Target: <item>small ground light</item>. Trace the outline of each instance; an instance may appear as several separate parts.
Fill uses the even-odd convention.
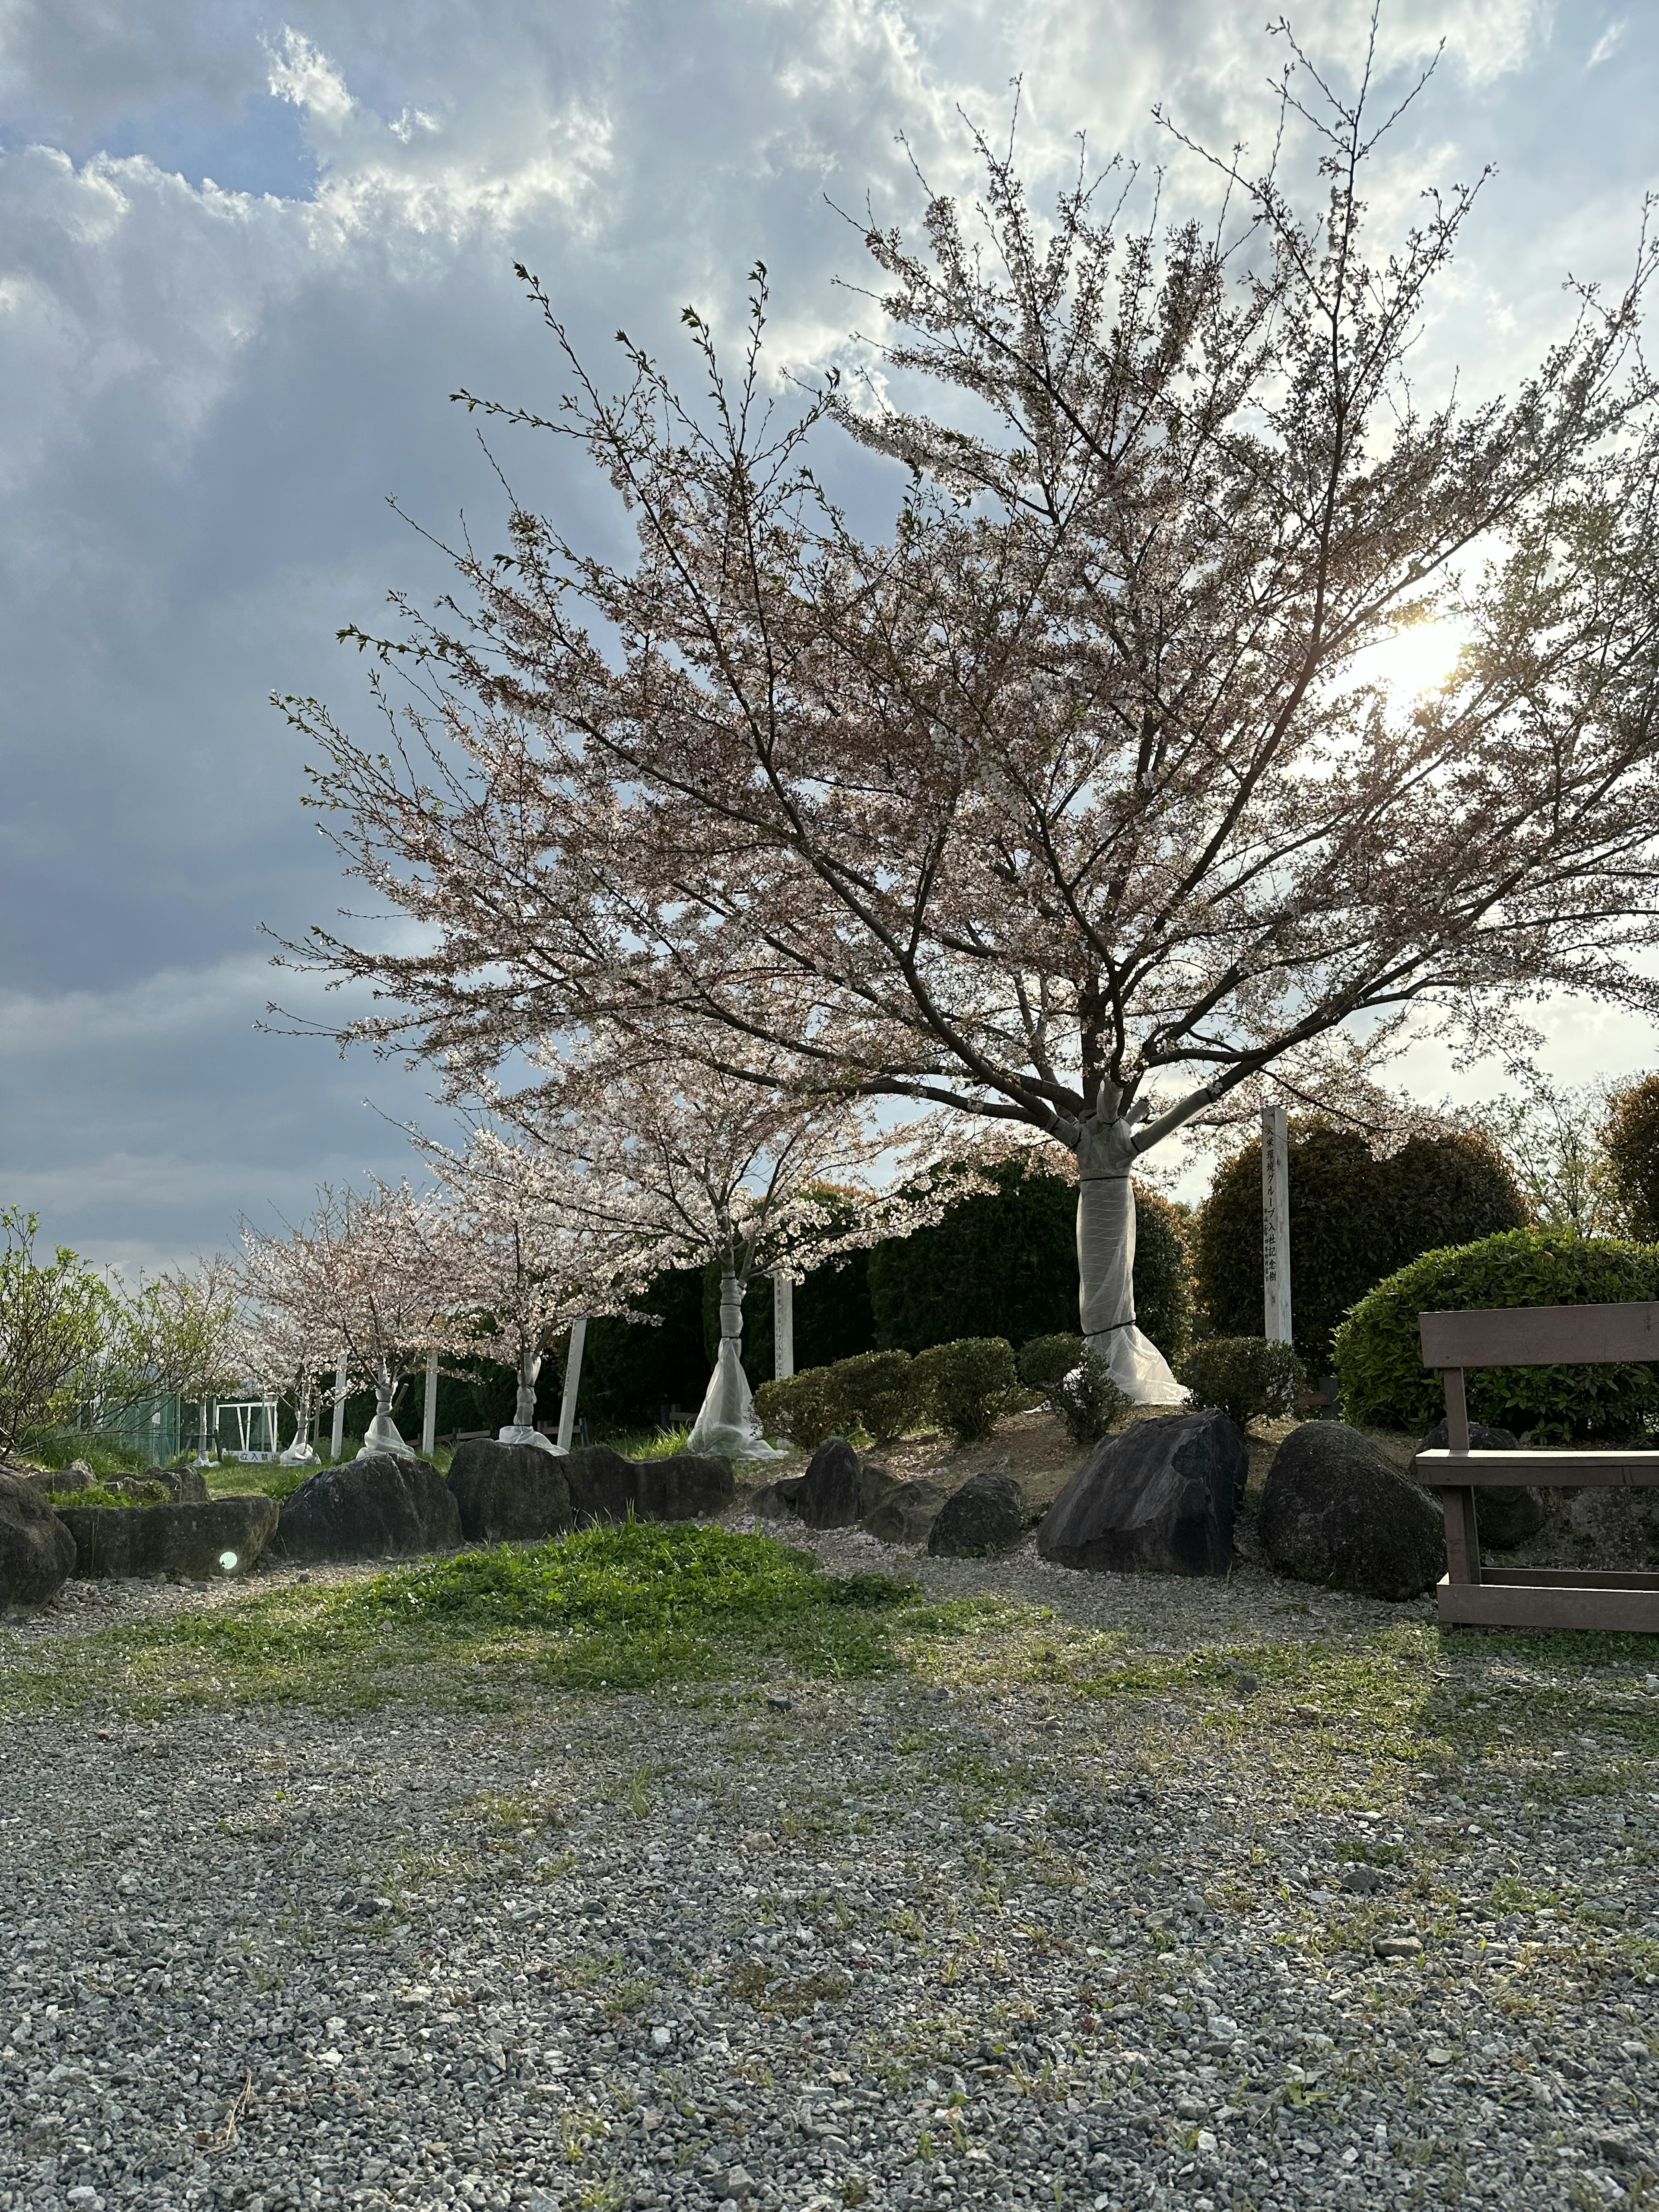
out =
[[[228,1550],[220,1554],[219,1564],[222,1569],[228,1573],[234,1571],[239,1563],[238,1556],[234,1551]]]

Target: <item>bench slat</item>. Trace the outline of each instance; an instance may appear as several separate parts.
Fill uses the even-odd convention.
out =
[[[1559,1581],[1517,1580],[1491,1571],[1480,1583],[1460,1583],[1443,1577],[1437,1588],[1437,1613],[1441,1623],[1473,1626],[1659,1632],[1659,1583],[1612,1582],[1563,1572]]]
[[[1522,1484],[1553,1487],[1659,1486],[1659,1451],[1595,1451],[1553,1449],[1473,1450],[1463,1455],[1437,1448],[1418,1452],[1413,1462],[1413,1479],[1425,1487]]]
[[[1424,1364],[1431,1369],[1557,1364],[1597,1364],[1624,1361],[1659,1361],[1659,1301],[1622,1304],[1505,1309],[1464,1312],[1423,1313],[1419,1317]]]

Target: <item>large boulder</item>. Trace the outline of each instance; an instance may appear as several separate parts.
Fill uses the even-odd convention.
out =
[[[1097,1571],[1139,1571],[1193,1576],[1225,1573],[1231,1561],[1233,1519],[1248,1477],[1245,1440],[1236,1424],[1223,1411],[1209,1408],[1166,1414],[1139,1421],[1097,1442],[1057,1498],[1037,1529],[1039,1555],[1055,1564]]]
[[[272,1551],[290,1560],[313,1560],[407,1556],[453,1550],[463,1541],[457,1498],[436,1471],[423,1461],[385,1453],[323,1469],[300,1485],[283,1504]]]
[[[43,1605],[52,1600],[76,1566],[76,1541],[62,1518],[46,1504],[21,1474],[0,1469],[0,1607]]]
[[[686,1452],[637,1462],[638,1500],[635,1510],[641,1518],[671,1521],[713,1518],[731,1504],[736,1495],[736,1480],[730,1460],[720,1455]]]
[[[533,1445],[502,1443],[489,1438],[463,1441],[455,1449],[447,1482],[457,1502],[461,1534],[471,1542],[540,1541],[570,1528],[574,1518],[564,1457]]]
[[[572,1450],[564,1463],[572,1512],[577,1522],[623,1521],[631,1510],[638,1511],[638,1465],[605,1445],[597,1444]]]
[[[1443,1517],[1439,1505],[1416,1483],[1397,1469],[1371,1440],[1340,1423],[1308,1422],[1293,1430],[1277,1448],[1264,1488],[1256,1526],[1265,1557],[1273,1570],[1304,1581],[1391,1601],[1405,1600],[1432,1588],[1445,1570]]]
[[[805,1527],[820,1530],[853,1525],[860,1518],[859,1454],[845,1438],[833,1436],[817,1445],[805,1474],[799,1504],[799,1516]]]
[[[889,1545],[916,1546],[926,1542],[945,1502],[945,1493],[938,1485],[924,1477],[890,1485],[878,1501],[865,1512],[860,1524],[866,1534]]]
[[[623,1521],[631,1514],[642,1520],[678,1521],[711,1517],[723,1511],[736,1496],[736,1482],[730,1462],[720,1455],[682,1452],[655,1459],[632,1462],[602,1444],[572,1452],[564,1463],[573,1514],[578,1522]]]
[[[1476,1490],[1477,1521],[1481,1542],[1505,1550],[1524,1544],[1541,1530],[1553,1503],[1543,1489],[1528,1486],[1482,1486]],[[1470,1448],[1478,1450],[1516,1450],[1519,1447],[1516,1436],[1503,1427],[1471,1425],[1469,1433]],[[1443,1419],[1422,1439],[1419,1450],[1447,1449],[1449,1442],[1448,1423]]]
[[[981,1557],[1013,1549],[1020,1541],[1024,1528],[1024,1497],[1018,1483],[1006,1473],[987,1471],[972,1476],[947,1498],[933,1522],[927,1540],[927,1551],[934,1556]]]
[[[246,1574],[264,1552],[279,1524],[277,1502],[261,1495],[234,1495],[201,1502],[125,1506],[63,1506],[58,1515],[74,1538],[76,1554],[75,1571],[77,1578],[205,1579]]]
[[[758,1519],[799,1521],[804,1476],[779,1478],[757,1490],[750,1501],[751,1509]]]

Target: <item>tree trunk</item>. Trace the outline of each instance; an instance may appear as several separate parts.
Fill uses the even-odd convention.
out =
[[[556,1454],[557,1447],[535,1427],[535,1404],[538,1382],[544,1354],[542,1342],[538,1340],[521,1343],[517,1368],[517,1389],[514,1423],[499,1430],[497,1440],[505,1443],[526,1444]]]
[[[750,1389],[742,1364],[743,1300],[744,1284],[732,1268],[722,1270],[720,1297],[720,1337],[717,1363],[701,1409],[688,1439],[687,1449],[715,1452],[735,1459],[773,1456],[755,1415]]]
[[[295,1425],[294,1436],[288,1449],[279,1455],[281,1463],[291,1465],[310,1464],[316,1457],[312,1443],[316,1402],[315,1377],[307,1371],[300,1376],[295,1392]]]
[[[376,1371],[376,1410],[358,1455],[361,1459],[389,1454],[397,1456],[417,1457],[412,1448],[403,1439],[390,1411],[397,1378],[390,1358],[381,1358]]]
[[[1080,1126],[1077,1230],[1081,1328],[1088,1346],[1102,1357],[1113,1380],[1133,1404],[1184,1404],[1188,1395],[1176,1381],[1163,1356],[1135,1324],[1133,1279],[1135,1243],[1135,1205],[1131,1170],[1135,1156],[1133,1127],[1103,1099],[1102,1105]]]

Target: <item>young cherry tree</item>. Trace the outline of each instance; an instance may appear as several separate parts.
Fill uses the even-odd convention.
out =
[[[244,1224],[245,1275],[263,1310],[276,1318],[281,1342],[303,1357],[325,1346],[352,1381],[375,1389],[376,1409],[358,1456],[416,1455],[398,1430],[391,1408],[398,1382],[431,1351],[447,1346],[456,1335],[447,1248],[437,1208],[404,1186],[376,1185],[368,1195],[324,1185],[312,1218],[284,1237],[270,1237]]]
[[[241,1373],[278,1397],[288,1396],[295,1409],[295,1436],[279,1456],[284,1465],[309,1465],[316,1462],[315,1429],[320,1407],[334,1402],[340,1345],[313,1304],[295,1303],[289,1292],[294,1249],[286,1241],[255,1237],[245,1228],[235,1361]]]
[[[449,1256],[459,1343],[470,1336],[470,1349],[514,1366],[518,1382],[514,1421],[499,1431],[499,1441],[560,1451],[535,1425],[535,1401],[540,1370],[549,1341],[583,1317],[622,1312],[659,1262],[635,1231],[607,1224],[630,1218],[617,1191],[604,1189],[593,1176],[557,1153],[514,1142],[493,1127],[477,1127],[460,1152],[417,1138],[422,1156],[440,1182],[444,1205],[443,1244]]]
[[[768,1060],[750,1054],[742,1070],[704,1064],[695,1028],[681,1021],[647,1043],[615,1032],[579,1051],[544,1057],[549,1081],[501,1104],[554,1162],[573,1215],[614,1246],[634,1247],[650,1267],[719,1266],[720,1351],[688,1447],[744,1457],[769,1456],[742,1360],[743,1295],[755,1274],[802,1274],[811,1267],[933,1218],[941,1202],[924,1185],[880,1192],[860,1172],[892,1149],[892,1137],[867,1128],[847,1100],[805,1101],[781,1091]],[[822,1195],[829,1184],[862,1198],[863,1206],[832,1224]]]
[[[641,349],[614,398],[582,365],[537,285],[570,386],[555,418],[493,407],[508,422],[585,441],[637,532],[633,556],[612,562],[568,543],[555,521],[514,511],[500,556],[457,550],[461,595],[378,646],[411,679],[406,706],[376,677],[390,730],[359,743],[313,701],[287,702],[323,755],[319,799],[354,871],[420,923],[421,948],[395,951],[319,931],[290,958],[374,988],[377,1008],[338,1034],[432,1054],[464,1088],[530,1040],[597,1020],[647,1036],[673,1012],[696,1015],[714,1081],[758,1050],[802,1094],[896,1098],[1032,1127],[1078,1156],[1082,1325],[1132,1399],[1169,1399],[1174,1381],[1133,1316],[1133,1165],[1186,1124],[1245,1104],[1266,1081],[1339,1113],[1352,1075],[1381,1065],[1401,1021],[1488,1030],[1551,990],[1653,1011],[1659,811],[1659,414],[1638,339],[1656,249],[1644,239],[1622,296],[1575,289],[1564,335],[1509,398],[1414,391],[1407,363],[1476,195],[1428,193],[1415,225],[1373,243],[1366,199],[1388,203],[1367,63],[1352,94],[1291,56],[1279,172],[1188,150],[1217,182],[1217,221],[1135,227],[1135,191],[1079,181],[1039,221],[1007,155],[986,149],[981,205],[930,201],[922,241],[869,231],[887,400],[830,386],[793,414],[768,394],[760,271],[747,356],[733,379],[688,309],[713,405],[688,403]],[[821,492],[812,456],[839,431],[892,470],[892,529],[863,537]],[[1463,642],[1450,678],[1415,698],[1381,681],[1391,642],[1438,618]],[[1304,197],[1284,180],[1310,144],[1322,182]]]

